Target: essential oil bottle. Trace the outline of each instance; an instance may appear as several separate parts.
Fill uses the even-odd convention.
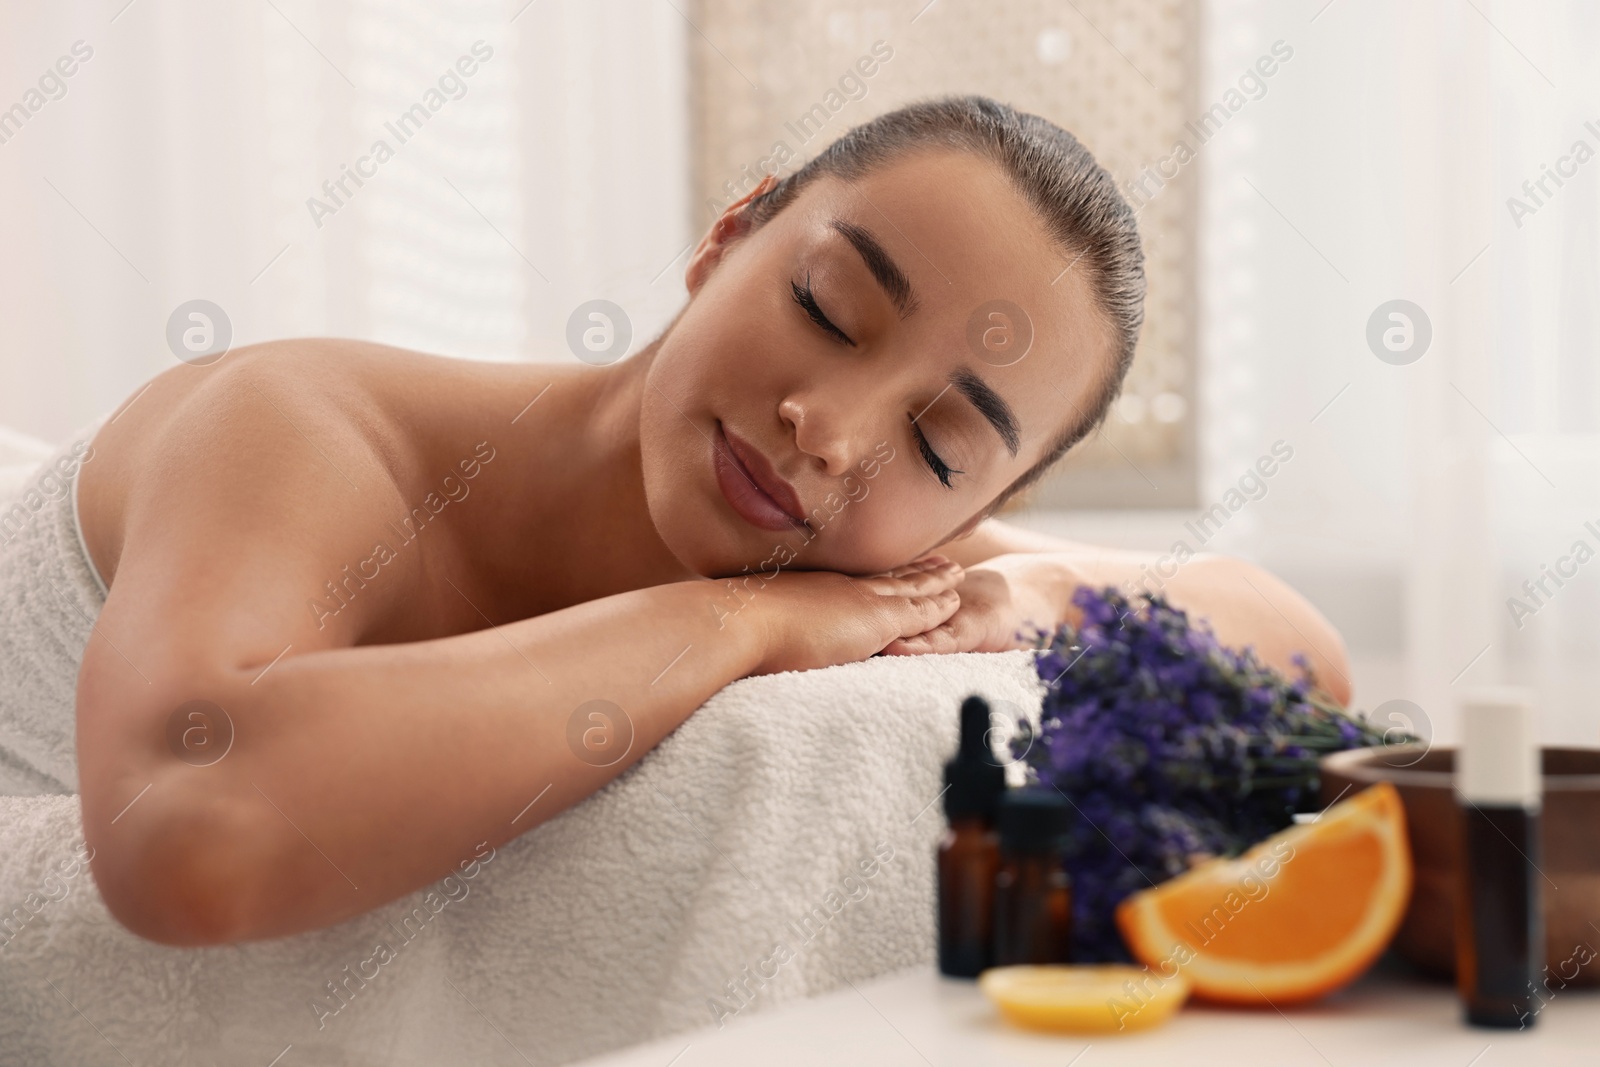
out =
[[[1066,798],[1054,790],[1021,789],[1008,792],[1001,801],[998,823],[1000,843],[1000,869],[996,880],[995,899],[994,965],[1068,963],[1071,929],[1071,894],[1069,878],[1063,866],[1064,834],[1067,826],[1068,804]]]
[[[990,728],[990,708],[980,696],[966,698],[960,710],[960,746],[954,758],[945,765],[944,807],[949,828],[937,850],[938,959],[941,973],[956,977],[974,977],[991,965],[994,886],[1000,858],[994,820],[998,803],[1006,788],[1005,769],[995,760],[986,737]]]
[[[1522,1029],[1535,1021],[1533,986],[1543,967],[1542,877],[1539,871],[1541,786],[1540,760],[1529,693],[1513,689],[1484,689],[1470,695],[1463,706],[1463,740],[1457,756],[1455,780],[1461,830],[1461,858],[1457,918],[1457,981],[1467,1023],[1479,1026]]]

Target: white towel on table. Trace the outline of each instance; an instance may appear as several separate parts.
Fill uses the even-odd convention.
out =
[[[1028,652],[898,658],[742,680],[726,687],[634,768],[581,804],[505,846],[467,873],[327,930],[243,946],[178,950],[139,940],[111,920],[83,863],[77,796],[0,797],[0,1062],[38,1067],[103,1063],[250,1064],[321,1065],[566,1062],[932,960],[934,948],[933,849],[943,829],[941,768],[955,747],[958,705],[974,691],[1013,710],[1037,713],[1042,692]],[[470,776],[437,787],[471,790]]]

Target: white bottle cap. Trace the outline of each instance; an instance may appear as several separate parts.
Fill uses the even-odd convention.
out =
[[[1523,688],[1494,687],[1474,689],[1465,696],[1462,708],[1463,739],[1456,762],[1456,792],[1463,801],[1498,806],[1519,806],[1536,811],[1540,805],[1541,793],[1540,755],[1534,722],[1532,694]]]

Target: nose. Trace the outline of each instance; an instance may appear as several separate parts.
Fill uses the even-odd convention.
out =
[[[837,396],[827,396],[813,392],[797,392],[785,397],[779,404],[779,415],[791,428],[797,449],[816,461],[826,476],[839,477],[850,471],[858,461],[873,451],[873,444],[865,440],[869,432],[865,409]]]

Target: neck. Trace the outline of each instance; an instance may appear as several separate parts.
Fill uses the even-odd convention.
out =
[[[648,373],[660,340],[630,358],[605,368],[528,368],[532,396],[549,383],[549,391],[519,418],[513,451],[518,488],[514,510],[500,516],[502,534],[495,555],[504,564],[496,569],[497,585],[518,591],[508,610],[529,615],[633,589],[698,577],[669,552],[650,518],[642,477],[639,418]]]

